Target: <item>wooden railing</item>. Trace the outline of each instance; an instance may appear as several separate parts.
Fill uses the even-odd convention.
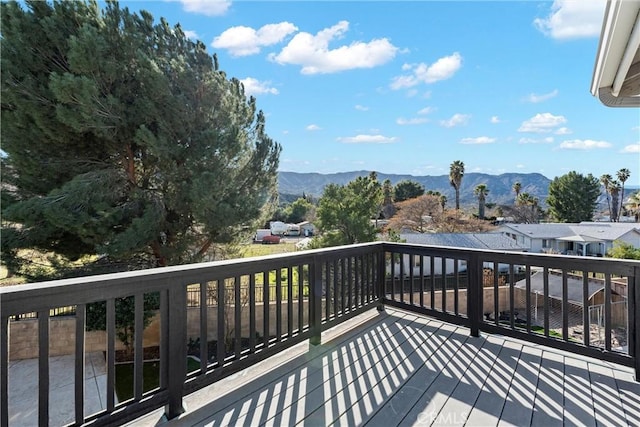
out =
[[[10,347],[10,329],[19,322],[37,322],[38,389],[32,392],[37,399],[39,425],[49,425],[50,343],[59,338],[49,334],[50,311],[57,307],[75,306],[75,344],[69,352],[75,356],[75,414],[70,414],[69,424],[113,425],[126,422],[158,408],[165,407],[167,417],[172,418],[181,413],[183,396],[307,339],[318,345],[323,330],[377,305],[380,299],[382,248],[381,244],[366,244],[283,255],[181,266],[14,286],[0,289],[0,425],[7,427],[13,414],[8,400],[12,385],[9,375]],[[106,395],[105,410],[91,414],[84,413],[85,338],[96,310],[96,304],[101,304],[104,312],[106,375]],[[148,390],[143,378],[145,344],[143,334],[148,313],[144,302],[150,294],[158,296],[159,306],[154,318],[159,325],[159,387]],[[115,382],[117,337],[125,324],[134,332],[130,346],[133,362],[133,399],[118,401]],[[199,292],[196,335],[188,334],[189,321],[187,295],[192,295],[193,289]],[[199,368],[187,373],[187,353],[194,349],[199,355]],[[127,299],[133,311],[128,322],[120,307]],[[18,315],[37,312],[37,320],[14,320]],[[268,291],[275,285],[275,295]],[[215,306],[208,304],[213,298]]]
[[[181,414],[183,396],[307,339],[314,345],[320,344],[322,331],[369,309],[390,305],[470,327],[470,334],[477,337],[481,331],[502,334],[634,367],[640,380],[640,262],[605,259],[501,252],[380,242],[256,258],[180,266],[15,286],[0,289],[0,425],[6,427],[14,415],[9,405],[11,346],[10,335],[19,322],[37,322],[38,389],[33,392],[37,396],[38,424],[49,425],[50,343],[59,338],[50,334],[51,310],[60,307],[75,306],[73,349],[68,349],[75,357],[74,385],[75,412],[69,415],[69,424],[118,425],[164,406],[168,419]],[[90,329],[96,329],[96,307],[103,307],[102,328],[105,332],[106,385],[105,410],[88,414],[84,409],[85,341]],[[116,398],[116,358],[124,326],[134,333],[128,347],[133,361],[132,399]],[[145,327],[151,320],[158,332],[159,385],[151,390],[144,381]],[[621,295],[625,286],[612,288],[613,277],[626,278],[627,295]],[[187,355],[198,355],[197,368],[187,368]],[[37,320],[15,320],[20,314],[37,312]],[[149,296],[157,296],[158,307],[144,307]],[[132,313],[122,309],[127,300]]]
[[[402,308],[470,327],[473,337],[481,331],[509,336],[636,368],[636,379],[640,379],[640,262],[602,258],[520,253],[400,244],[384,244],[386,272],[383,304]],[[611,286],[615,278],[627,284]]]

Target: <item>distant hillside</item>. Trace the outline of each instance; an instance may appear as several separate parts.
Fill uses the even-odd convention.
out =
[[[551,180],[538,173],[521,174],[515,173],[507,173],[499,175],[492,175],[477,173],[465,173],[460,193],[461,205],[470,206],[477,204],[477,199],[472,192],[478,184],[486,184],[490,192],[487,198],[487,203],[508,204],[513,204],[515,195],[511,187],[516,182],[520,182],[522,186],[521,191],[528,193],[538,198],[544,207],[548,192],[548,188]],[[304,194],[320,197],[326,184],[333,183],[343,185],[353,180],[359,176],[367,176],[369,171],[355,171],[331,174],[279,172],[279,192],[285,200],[294,199]],[[436,176],[419,176],[388,174],[378,173],[379,182],[389,179],[393,185],[402,180],[411,180],[421,183],[427,190],[438,191],[447,197],[449,207],[455,203],[455,190],[450,186],[448,175]]]

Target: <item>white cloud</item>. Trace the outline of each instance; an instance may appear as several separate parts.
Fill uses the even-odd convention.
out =
[[[306,127],[306,130],[310,131],[314,131],[321,130],[322,128],[315,124],[311,124]]]
[[[186,30],[184,33],[186,37],[193,40],[197,40],[199,37],[196,31]]]
[[[406,119],[401,117],[396,120],[397,125],[416,125],[425,123],[429,121],[427,118],[414,118]]]
[[[553,137],[547,137],[538,139],[530,138],[526,138],[522,137],[524,138],[520,138],[519,143],[522,144],[547,144],[555,142]]]
[[[551,7],[551,10],[548,16],[544,18],[536,18],[533,22],[536,28],[546,35],[555,39],[571,39],[589,37],[598,37],[601,30],[604,12],[605,0],[556,0]]]
[[[379,134],[375,135],[364,134],[360,134],[352,137],[338,137],[337,140],[344,143],[372,143],[381,144],[392,143],[396,141],[397,137],[387,137]]]
[[[485,136],[480,136],[482,137],[470,138],[464,138],[460,140],[461,145],[462,144],[490,144],[495,142],[496,138],[489,137]]]
[[[423,108],[417,112],[417,114],[422,115],[426,115],[431,113],[435,111],[435,108],[433,107],[428,106],[428,107]]]
[[[242,26],[230,27],[214,39],[210,46],[222,49],[227,49],[232,56],[246,56],[259,53],[262,47],[269,46],[279,43],[289,35],[299,30],[294,24],[287,22],[282,22],[275,24],[267,24],[257,30],[250,27]]]
[[[500,118],[497,116],[492,116],[490,120],[491,123],[493,124],[497,124],[501,122]]]
[[[227,0],[180,0],[185,11],[195,13],[202,14],[208,16],[219,16],[225,14],[231,5],[231,1]]]
[[[395,77],[390,85],[391,89],[395,90],[412,87],[422,83],[433,83],[451,78],[462,66],[462,57],[457,51],[451,55],[441,58],[431,65],[425,63],[415,64],[404,64],[402,68],[405,71],[409,71],[412,73]]]
[[[314,74],[333,73],[352,69],[365,68],[372,68],[386,63],[395,57],[398,48],[391,44],[386,38],[374,39],[369,42],[355,42],[332,49],[329,48],[329,43],[335,39],[342,37],[349,29],[349,21],[340,21],[338,24],[320,31],[315,35],[305,32],[298,32],[279,53],[269,55],[270,59],[281,64],[301,65],[301,74]]]
[[[523,122],[518,131],[519,132],[546,133],[550,132],[554,129],[567,121],[564,116],[555,116],[550,113],[539,113],[530,119]]]
[[[621,151],[623,153],[640,153],[640,142],[638,142],[638,143],[625,146]]]
[[[441,126],[445,127],[450,128],[461,125],[465,125],[469,122],[468,121],[471,116],[466,114],[455,113],[450,119],[440,121]]]
[[[602,148],[608,148],[612,146],[612,144],[608,142],[604,141],[582,140],[577,139],[575,140],[569,140],[565,141],[560,144],[559,148],[564,149],[587,150]]]
[[[261,82],[257,79],[250,77],[245,78],[239,81],[244,85],[246,95],[271,94],[276,95],[280,92],[276,88],[270,87],[270,81],[265,81]]]
[[[554,133],[557,135],[565,135],[572,134],[573,132],[572,130],[566,127],[559,127]]]
[[[354,107],[354,108],[359,111],[368,111],[369,109],[370,108],[359,104]]]
[[[559,91],[555,88],[554,90],[548,93],[544,94],[538,94],[532,93],[528,95],[525,99],[526,102],[535,103],[539,103],[550,99],[553,98],[558,95]]]

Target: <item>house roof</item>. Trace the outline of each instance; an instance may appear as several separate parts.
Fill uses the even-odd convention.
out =
[[[496,233],[401,233],[399,237],[408,243],[441,246],[446,246],[476,249],[485,249],[514,251],[522,251],[528,248],[520,245],[512,239],[502,234]]]
[[[543,239],[547,239],[570,236],[574,234],[570,229],[569,224],[561,223],[524,224],[517,224],[507,223],[509,224],[504,224],[499,228],[502,230],[508,229],[515,232],[525,235],[531,238]]]
[[[599,98],[604,105],[612,107],[640,107],[640,0],[607,0],[601,33],[591,85],[591,93]]]
[[[567,298],[570,304],[583,306],[583,283],[582,279],[567,277]],[[548,274],[548,287],[549,297],[562,301],[562,275],[554,274]],[[543,294],[544,290],[544,272],[536,272],[530,278],[530,290],[532,293]],[[589,280],[588,285],[588,299],[591,299],[597,293],[605,289],[603,284]],[[521,289],[526,289],[526,278],[515,283],[515,287]]]
[[[640,233],[640,223],[612,223],[590,222],[584,222],[582,223],[554,223],[532,224],[505,224],[499,227],[501,231],[507,231],[516,232],[534,239],[552,239],[578,241],[586,242],[609,241],[613,241],[618,239],[630,232]]]
[[[582,236],[578,235],[579,236],[575,236],[563,237],[556,240],[568,241],[585,243],[598,242],[602,242],[602,240],[595,238]]]

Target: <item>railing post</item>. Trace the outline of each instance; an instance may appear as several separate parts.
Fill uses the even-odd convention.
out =
[[[475,337],[479,337],[479,331],[482,313],[483,298],[482,291],[482,281],[479,258],[476,253],[472,253],[467,268],[468,268],[467,309],[467,314],[469,319],[471,336]]]
[[[386,273],[385,260],[385,254],[384,245],[382,245],[378,257],[378,261],[375,287],[377,295],[378,301],[377,307],[377,311],[381,312],[385,311],[384,303],[385,293],[385,277]]]
[[[186,377],[186,364],[187,346],[186,342],[187,328],[187,311],[186,288],[181,285],[177,286],[170,286],[168,293],[168,311],[162,314],[168,316],[168,339],[167,352],[168,356],[167,365],[167,386],[169,395],[167,404],[165,408],[165,414],[168,419],[172,419],[184,412],[182,399],[183,395],[184,384]]]
[[[311,330],[310,344],[316,346],[321,344],[321,333],[323,288],[322,277],[322,263],[319,256],[314,256],[312,264],[310,266],[311,272],[310,277],[312,281],[310,285],[310,332]]]
[[[634,272],[633,281],[629,276],[628,281],[628,308],[629,334],[629,353],[634,358],[635,380],[640,382],[640,267],[635,267]]]

